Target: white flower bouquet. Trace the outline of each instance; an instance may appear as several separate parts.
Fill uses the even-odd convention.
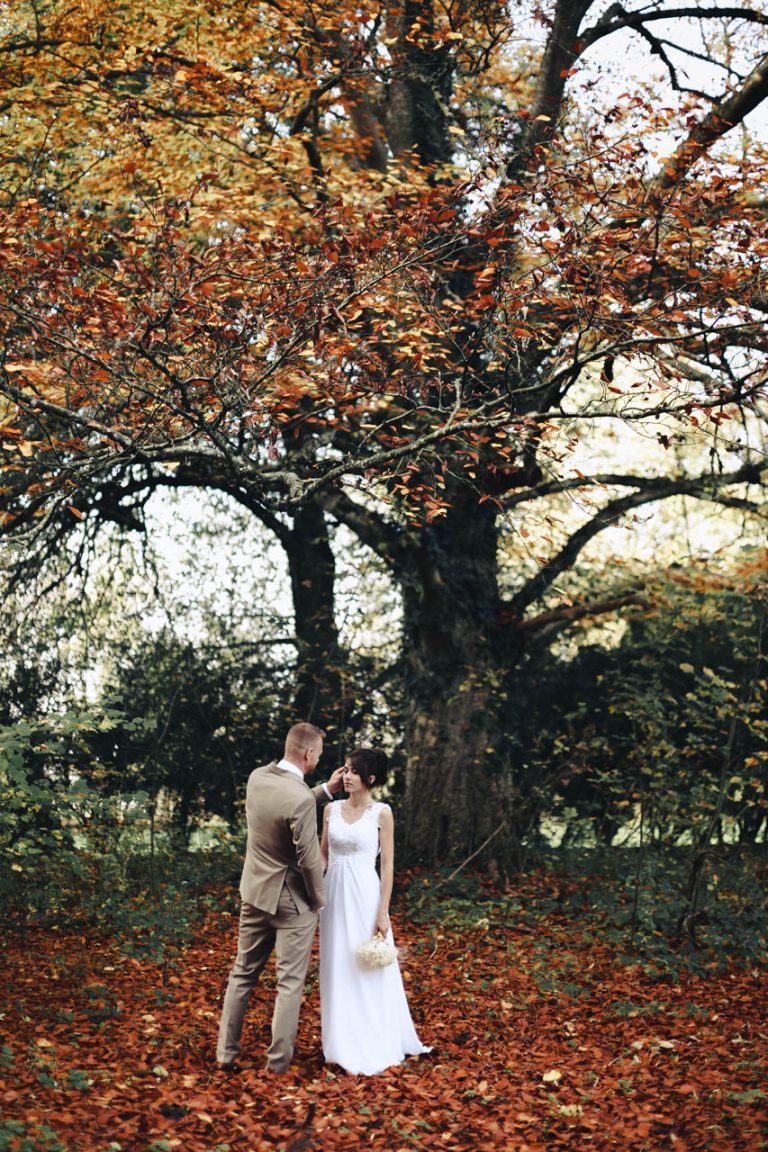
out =
[[[385,967],[395,962],[398,955],[398,949],[387,941],[381,934],[377,933],[372,938],[359,946],[356,953],[358,962],[363,968],[372,968]]]

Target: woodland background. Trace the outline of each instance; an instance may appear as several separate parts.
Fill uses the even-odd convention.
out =
[[[169,1148],[434,1147],[764,1148],[768,554],[765,547],[768,12],[764,3],[406,0],[370,5],[283,0],[0,1],[0,520],[3,603],[0,690],[0,908],[11,964],[0,1054],[0,1149],[166,1152]],[[398,842],[397,922],[418,1023],[435,1055],[364,1085],[322,1067],[312,981],[296,1072],[277,1096],[257,1066],[271,989],[253,1010],[252,1063],[236,1082],[215,1077],[209,1053],[231,950],[246,775],[280,751],[285,728],[302,717],[328,731],[322,776],[360,742],[388,749]]]

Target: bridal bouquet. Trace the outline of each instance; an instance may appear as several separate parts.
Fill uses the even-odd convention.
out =
[[[396,947],[388,942],[381,934],[377,933],[369,940],[360,945],[357,950],[357,959],[361,966],[368,968],[386,967],[397,960],[398,951]]]

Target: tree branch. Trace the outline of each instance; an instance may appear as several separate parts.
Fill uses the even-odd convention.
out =
[[[549,642],[554,635],[579,620],[605,614],[630,604],[636,605],[645,609],[650,609],[650,603],[637,592],[632,592],[590,604],[581,604],[565,606],[542,613],[534,617],[514,623],[512,627],[516,633],[533,636],[536,640]]]
[[[619,3],[614,3],[595,24],[580,34],[580,48],[581,54],[600,40],[622,29],[627,28],[638,30],[646,24],[657,21],[667,22],[676,19],[742,19],[751,23],[768,24],[768,17],[766,13],[735,6],[711,7],[703,7],[690,5],[673,8],[665,5],[654,11],[641,10],[636,12],[629,12]]]
[[[582,20],[594,0],[558,0],[551,30],[539,71],[533,102],[524,127],[520,144],[507,168],[506,175],[509,180],[519,174],[521,167],[528,163],[536,147],[552,134],[556,122],[559,117],[568,76],[578,54],[580,44],[577,30]]]
[[[351,529],[358,538],[390,567],[396,566],[401,570],[415,569],[412,549],[409,545],[402,529],[355,501],[343,491],[336,489],[330,489],[319,493],[318,498],[325,511],[340,523]]]
[[[768,55],[753,70],[738,90],[723,97],[717,105],[693,128],[688,137],[665,163],[663,169],[652,182],[651,191],[657,193],[668,190],[678,185],[687,172],[701,155],[732,128],[739,123],[768,97]]]
[[[708,475],[691,478],[657,479],[645,482],[640,490],[632,494],[614,499],[597,512],[588,522],[571,535],[565,546],[530,579],[510,601],[518,617],[522,617],[527,607],[541,597],[560,575],[571,567],[583,548],[603,530],[615,524],[622,515],[635,508],[677,495],[685,495],[717,501],[716,489],[742,483],[759,483],[763,472],[768,468],[768,462],[764,460],[757,464],[746,465],[737,471],[717,477]]]

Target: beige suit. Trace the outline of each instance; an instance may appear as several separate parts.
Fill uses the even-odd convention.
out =
[[[247,785],[246,804],[248,839],[240,886],[242,902],[237,954],[225,994],[216,1057],[223,1064],[233,1063],[240,1051],[240,1041],[247,1004],[273,949],[276,955],[277,993],[272,1022],[272,1040],[267,1053],[267,1067],[279,1073],[287,1070],[293,1054],[306,972],[319,909],[326,902],[317,830],[316,806],[328,798],[322,785],[311,790],[299,776],[272,763],[252,772]]]

